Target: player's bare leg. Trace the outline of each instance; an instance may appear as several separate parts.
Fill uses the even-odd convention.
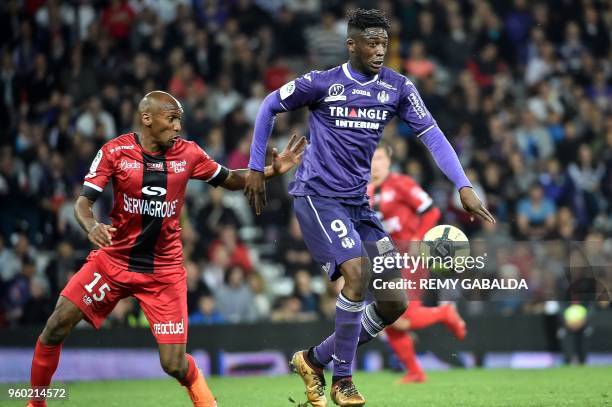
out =
[[[210,390],[202,373],[198,368],[192,356],[186,353],[186,344],[159,344],[159,348],[160,362],[163,369],[167,374],[178,380],[181,385],[185,386],[192,401],[194,407],[215,407],[217,404]]]
[[[48,387],[59,363],[62,343],[69,334],[75,325],[83,318],[83,314],[80,309],[69,300],[60,295],[54,311],[47,321],[45,327],[42,332],[37,341],[32,361],[31,376],[31,387]],[[46,406],[45,400],[32,400],[26,405],[29,407],[39,407]]]

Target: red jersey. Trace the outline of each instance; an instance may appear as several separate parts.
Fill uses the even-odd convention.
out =
[[[379,215],[385,229],[396,242],[420,240],[423,236],[415,236],[421,223],[421,214],[433,206],[433,199],[409,176],[395,173],[391,173],[377,188],[371,182],[368,186],[367,192],[370,198],[370,205]]]
[[[186,186],[189,179],[200,179],[216,186],[224,181],[229,171],[211,158],[194,142],[178,139],[169,150],[155,154],[145,151],[139,141],[139,136],[134,132],[117,137],[105,144],[97,153],[85,178],[82,195],[94,201],[111,179],[114,195],[114,204],[110,216],[113,225],[117,230],[112,238],[113,245],[101,249],[111,261],[131,271],[146,273],[169,271],[182,266],[182,246],[180,235],[179,217],[183,204]]]

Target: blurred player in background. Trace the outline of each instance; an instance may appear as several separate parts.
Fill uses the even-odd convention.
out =
[[[387,51],[389,24],[386,16],[379,10],[358,9],[349,12],[347,47],[349,52],[349,62],[326,71],[311,71],[268,95],[260,107],[255,124],[245,194],[258,215],[265,204],[264,162],[267,142],[272,131],[276,114],[309,106],[310,143],[289,191],[294,197],[294,209],[302,230],[304,239],[314,259],[321,264],[331,280],[344,277],[344,286],[337,301],[334,333],[317,346],[295,353],[291,365],[304,381],[309,402],[314,406],[327,406],[323,367],[333,360],[332,400],[340,406],[362,406],[366,401],[352,382],[352,367],[358,345],[366,343],[403,314],[406,308],[404,293],[385,293],[385,298],[367,305],[364,300],[370,275],[369,257],[392,255],[396,250],[389,235],[369,206],[365,191],[370,177],[372,156],[386,124],[396,115],[406,121],[431,152],[439,166],[460,192],[461,202],[466,210],[489,221],[495,221],[473,190],[453,149],[426,107],[413,83],[402,75],[382,65]],[[387,277],[394,278],[398,270],[389,270]]]
[[[124,134],[106,143],[97,153],[85,178],[82,193],[75,205],[76,218],[92,243],[100,249],[91,252],[82,268],[70,280],[63,290],[56,306],[36,344],[31,371],[31,387],[48,387],[58,364],[62,343],[76,324],[84,319],[98,329],[120,299],[130,296],[137,298],[146,316],[159,347],[160,360],[164,371],[185,386],[194,406],[213,407],[216,402],[193,358],[186,351],[187,331],[188,327],[186,273],[184,268],[179,220],[188,179],[197,179],[232,190],[243,189],[247,170],[229,170],[213,160],[196,143],[180,138],[183,109],[179,101],[166,92],[154,91],[144,96],[139,105],[141,132]],[[304,138],[298,139],[294,136],[281,154],[273,151],[273,164],[264,168],[266,178],[285,173],[298,163],[306,142]],[[94,217],[92,210],[93,204],[111,179],[114,193],[114,206],[110,214],[112,225],[100,224]],[[29,406],[45,406],[45,400],[31,400]]]
[[[434,206],[432,198],[409,176],[391,172],[392,148],[383,141],[378,146],[373,155],[372,164],[371,181],[367,188],[371,207],[378,213],[383,225],[394,241],[400,252],[414,253],[427,231],[436,225],[441,215],[440,210]],[[403,383],[422,382],[426,381],[426,376],[416,357],[413,340],[410,331],[422,329],[437,323],[444,323],[455,335],[458,339],[463,339],[466,334],[465,324],[451,303],[435,307],[423,307],[421,290],[408,290],[408,307],[402,316],[385,329],[389,344],[408,371],[402,380]],[[416,270],[403,270],[403,278],[416,280],[427,277],[428,271],[422,267]]]

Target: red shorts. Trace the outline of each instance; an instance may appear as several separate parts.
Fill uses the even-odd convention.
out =
[[[86,262],[82,267],[69,281],[60,294],[76,305],[84,314],[86,320],[98,329],[108,315],[122,298],[133,296],[137,299],[148,321],[152,332],[158,343],[186,343],[188,323],[186,273],[182,266],[175,271],[154,274],[146,274],[127,271],[127,267],[119,267],[108,259],[108,255],[100,251],[93,251],[88,257]]]

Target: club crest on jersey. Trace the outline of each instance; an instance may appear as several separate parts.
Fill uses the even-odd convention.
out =
[[[355,241],[353,238],[346,236],[348,237],[344,237],[341,242],[343,248],[348,249],[349,249],[355,246]]]
[[[149,163],[148,161],[147,166],[147,171],[163,172],[164,171],[163,162],[161,162]]]
[[[379,102],[384,104],[384,103],[388,102],[390,97],[388,93],[384,90],[381,90],[377,95],[377,99]]]
[[[347,96],[343,95],[344,91],[344,85],[335,83],[330,86],[328,90],[328,94],[329,96],[324,99],[325,102],[340,101],[345,101]]]

